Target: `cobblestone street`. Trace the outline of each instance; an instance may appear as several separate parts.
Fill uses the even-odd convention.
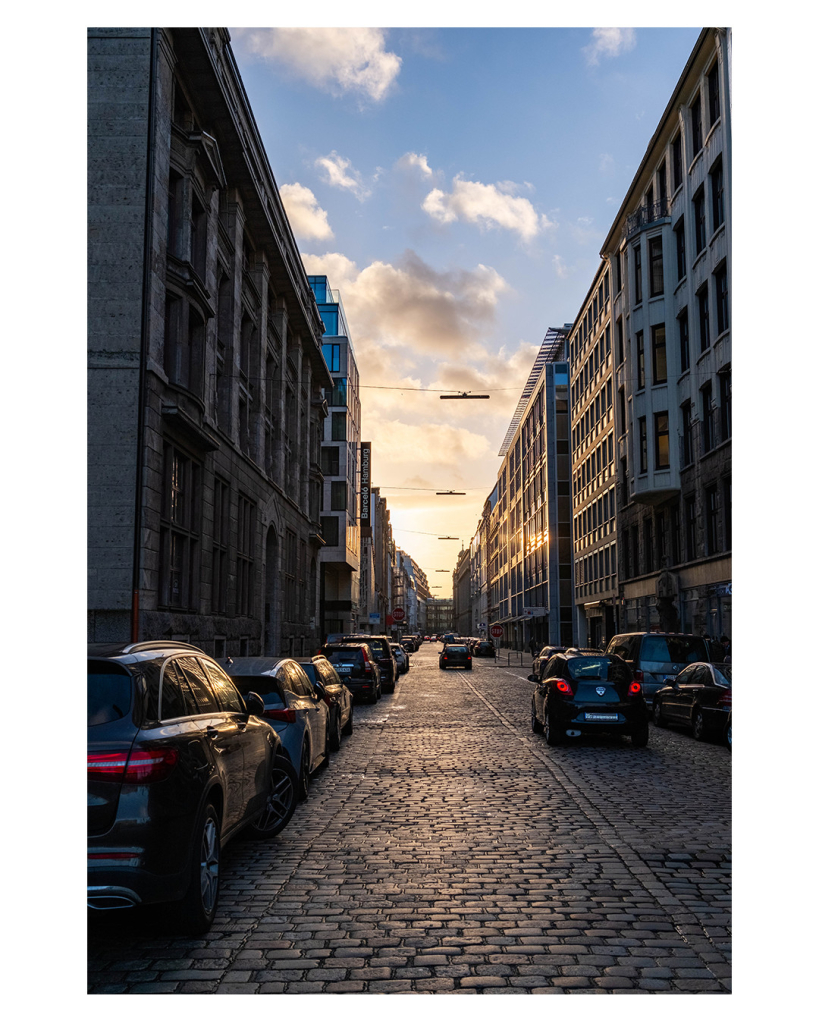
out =
[[[717,993],[730,992],[731,754],[717,742],[697,742],[687,732],[652,727],[648,749],[636,749],[624,738],[587,739],[554,749],[531,731],[529,669],[476,659],[473,672],[438,670],[438,644],[424,644],[394,691],[373,706],[356,706],[354,727],[282,834],[270,842],[237,839],[224,849],[222,897],[213,930],[197,940],[174,935],[170,916],[124,911],[89,916],[89,991],[95,993]]]

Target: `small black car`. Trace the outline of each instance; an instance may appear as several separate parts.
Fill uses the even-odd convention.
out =
[[[473,657],[489,657],[494,658],[496,653],[494,643],[490,640],[480,640],[473,646]]]
[[[296,659],[303,669],[314,686],[318,683],[321,688],[320,692],[330,711],[330,749],[336,751],[340,749],[342,735],[350,735],[353,730],[353,696],[351,691],[342,681],[332,664],[322,654],[309,658],[300,658]]]
[[[659,726],[680,725],[690,728],[695,738],[701,740],[711,736],[721,739],[730,745],[729,728],[732,705],[732,667],[730,663],[694,663],[681,671],[672,683],[658,690],[654,695],[653,714],[654,723]]]
[[[459,667],[472,671],[472,656],[469,648],[466,643],[450,643],[445,645],[439,656],[439,669],[444,670],[448,668]]]
[[[126,644],[91,644],[88,650],[88,729],[87,752],[88,823],[88,907],[99,910],[175,901],[174,920],[190,935],[207,931],[214,919],[219,890],[221,847],[243,828],[250,827],[258,837],[274,836],[288,823],[296,805],[296,776],[288,761],[280,755],[280,739],[273,727],[258,717],[265,710],[261,698],[253,692],[243,698],[223,670],[197,647],[167,640]]]
[[[545,667],[542,680],[532,674],[529,679],[537,683],[532,699],[531,712],[531,728],[534,733],[545,733],[547,743],[553,746],[565,742],[566,738],[601,732],[613,732],[629,734],[635,747],[647,746],[649,731],[649,716],[640,683],[635,681],[627,664],[618,656],[569,650],[552,656]]]

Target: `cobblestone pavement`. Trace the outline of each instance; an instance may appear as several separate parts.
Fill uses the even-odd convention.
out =
[[[427,644],[412,657],[412,668],[378,704],[355,708],[355,727],[282,834],[270,842],[236,839],[224,850],[222,892],[215,926],[197,940],[175,935],[170,911],[89,914],[89,991],[95,993],[574,993],[726,993],[730,991],[730,752],[715,742],[698,743],[686,732],[652,727],[648,749],[633,749],[626,738],[595,738],[552,749],[530,729],[528,667],[507,667],[478,659],[472,672],[438,671],[438,645]]]

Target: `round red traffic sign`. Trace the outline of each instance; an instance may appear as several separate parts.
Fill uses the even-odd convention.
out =
[[[400,607],[393,608],[392,616],[394,621],[398,622],[403,620],[405,616],[404,608]]]
[[[502,626],[498,624],[495,624],[490,627],[489,631],[491,636],[495,638],[499,638],[503,636],[504,631]]]

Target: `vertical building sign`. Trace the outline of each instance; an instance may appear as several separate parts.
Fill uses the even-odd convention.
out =
[[[372,537],[371,501],[371,471],[370,467],[371,447],[371,442],[362,442],[360,448],[360,470],[361,474],[360,495],[360,524],[362,537]]]

